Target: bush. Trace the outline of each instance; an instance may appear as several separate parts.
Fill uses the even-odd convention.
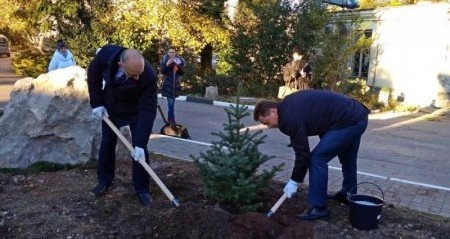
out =
[[[48,53],[42,53],[35,50],[29,49],[18,52],[13,56],[12,61],[16,74],[22,77],[36,77],[42,74],[47,72],[47,68],[50,61],[51,57]]]
[[[228,75],[220,74],[216,75],[213,75],[206,77],[205,82],[205,87],[208,86],[214,86],[218,87],[219,93],[219,94],[224,95],[231,95],[232,93],[237,91],[237,82],[235,78]]]
[[[350,97],[359,101],[365,105],[371,110],[384,110],[388,107],[383,103],[378,101],[378,91],[372,91],[368,85],[367,86],[366,80],[358,78],[351,79],[347,79],[343,81],[339,81],[336,85],[336,90]]]

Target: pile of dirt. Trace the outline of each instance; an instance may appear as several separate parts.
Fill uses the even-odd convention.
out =
[[[379,230],[361,231],[351,228],[348,217],[348,207],[330,201],[329,206],[332,216],[328,221],[303,222],[295,219],[296,214],[306,209],[306,192],[304,188],[299,195],[284,202],[280,208],[270,219],[264,215],[280,197],[283,185],[276,182],[272,183],[263,195],[264,207],[261,212],[238,214],[226,211],[223,206],[204,197],[197,170],[194,164],[157,157],[150,165],[175,196],[179,199],[181,205],[176,209],[155,184],[151,182],[151,190],[155,199],[154,203],[147,207],[141,206],[133,190],[131,180],[131,162],[127,160],[118,160],[115,180],[111,189],[104,197],[98,198],[89,192],[96,185],[95,168],[77,168],[64,171],[44,172],[0,173],[0,238],[163,238],[277,238],[281,239],[302,238],[447,238],[450,227],[449,218],[443,218],[403,208],[398,208],[391,205],[384,207]]]

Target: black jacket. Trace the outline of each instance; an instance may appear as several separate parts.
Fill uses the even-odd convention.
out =
[[[329,91],[321,90],[306,90],[294,93],[285,97],[283,101],[277,106],[278,114],[278,122],[280,131],[289,136],[290,136],[291,144],[295,152],[295,163],[291,178],[295,181],[302,182],[306,174],[310,158],[310,152],[308,140],[308,136],[323,135],[330,130],[341,129],[368,118],[369,111],[366,107],[357,101],[340,94]]]
[[[120,55],[126,48],[115,45],[105,45],[97,54],[89,66],[87,74],[87,79],[90,98],[90,104],[92,108],[103,106],[107,109],[108,113],[112,119],[119,118],[136,119],[136,135],[133,135],[135,145],[143,148],[147,145],[149,136],[152,130],[154,120],[156,115],[157,93],[156,75],[150,64],[146,60],[143,73],[140,76],[138,81],[129,80],[126,84],[116,84],[113,78],[118,70],[118,63],[120,59]],[[105,81],[105,86],[102,90],[103,80]]]

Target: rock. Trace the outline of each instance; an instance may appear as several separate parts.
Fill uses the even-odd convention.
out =
[[[215,99],[218,97],[218,87],[213,86],[210,86],[206,87],[206,89],[205,98],[214,100]]]
[[[43,161],[65,164],[75,164],[87,162],[90,158],[97,158],[100,139],[100,121],[91,117],[91,110],[88,100],[88,92],[86,78],[86,70],[77,66],[54,71],[41,75],[35,79],[31,78],[25,78],[17,81],[11,93],[11,99],[5,109],[4,114],[0,119],[0,145],[3,145],[0,149],[0,168],[22,168],[27,167],[36,162]]]

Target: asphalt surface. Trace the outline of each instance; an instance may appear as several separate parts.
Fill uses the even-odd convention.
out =
[[[362,138],[358,161],[358,170],[362,172],[396,179],[405,180],[442,187],[450,188],[450,162],[449,158],[450,152],[450,142],[447,138],[450,134],[450,121],[437,122],[421,119],[422,114],[411,114],[400,116],[400,114],[387,113],[385,114],[371,115],[368,127]],[[223,107],[176,101],[176,122],[187,126],[193,140],[208,143],[219,139],[210,133],[217,132],[223,129],[223,123],[228,121]],[[294,156],[292,148],[287,147],[290,139],[276,129],[267,129],[263,132],[267,134],[266,143],[260,148],[263,153],[276,156],[279,161],[292,161]],[[257,125],[251,115],[243,120],[245,126]],[[161,117],[157,116],[153,132],[157,132],[162,125]],[[319,140],[317,136],[309,138],[311,149],[316,145]],[[336,157],[330,162],[330,166],[341,167]],[[166,105],[165,99],[160,99],[161,106],[165,109]],[[406,124],[398,126],[402,122]],[[409,122],[416,120],[418,122]]]

